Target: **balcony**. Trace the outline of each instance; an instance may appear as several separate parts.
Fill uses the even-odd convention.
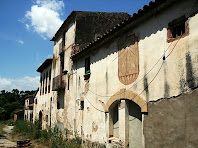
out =
[[[66,84],[64,78],[62,74],[60,75],[59,75],[53,78],[52,90],[55,91],[61,90],[65,89]]]

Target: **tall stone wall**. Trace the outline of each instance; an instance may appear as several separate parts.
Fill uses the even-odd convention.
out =
[[[143,128],[143,132],[145,137],[145,147],[148,148],[163,148],[161,147],[168,148],[196,148],[198,145],[198,125],[198,89],[195,89],[195,90],[184,93],[179,96],[170,98],[168,99],[163,99],[153,102],[149,102],[148,105],[148,111],[149,111],[148,115],[144,116]]]

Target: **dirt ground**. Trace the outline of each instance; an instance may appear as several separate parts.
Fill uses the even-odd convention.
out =
[[[6,135],[12,132],[13,126],[5,126],[3,129],[3,130],[6,134],[4,135],[0,135],[0,147],[5,148],[13,148],[17,146],[16,143],[9,140],[7,139],[9,139],[8,135]]]

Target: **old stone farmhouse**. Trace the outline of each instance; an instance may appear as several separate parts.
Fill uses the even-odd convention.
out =
[[[108,147],[116,146],[120,147],[141,148],[194,148],[198,147],[198,127],[198,88],[198,13],[198,0],[156,0],[146,5],[136,13],[131,16],[125,13],[86,12],[80,11],[73,11],[64,22],[51,40],[54,42],[53,59],[47,59],[37,70],[41,75],[40,84],[38,92],[34,99],[33,120],[38,119],[42,120],[42,128],[45,129],[56,126],[63,131],[69,129],[68,137],[73,138],[76,133],[81,137],[84,142],[90,144],[89,146],[99,144]]]

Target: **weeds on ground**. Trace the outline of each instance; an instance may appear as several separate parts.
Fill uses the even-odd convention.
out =
[[[65,133],[63,133],[56,127],[53,128],[48,130],[41,130],[40,127],[40,123],[38,119],[37,121],[36,119],[35,124],[25,121],[21,120],[15,122],[14,133],[15,134],[22,134],[24,137],[25,138],[29,139],[34,140],[43,144],[49,147],[56,148],[80,148],[81,146],[81,139],[76,136],[75,137],[77,138],[70,140],[69,141],[67,135],[69,130],[65,129]],[[63,135],[64,134],[66,135]]]
[[[4,135],[5,133],[3,130],[3,129],[5,126],[5,125],[1,120],[0,123],[0,135]]]

